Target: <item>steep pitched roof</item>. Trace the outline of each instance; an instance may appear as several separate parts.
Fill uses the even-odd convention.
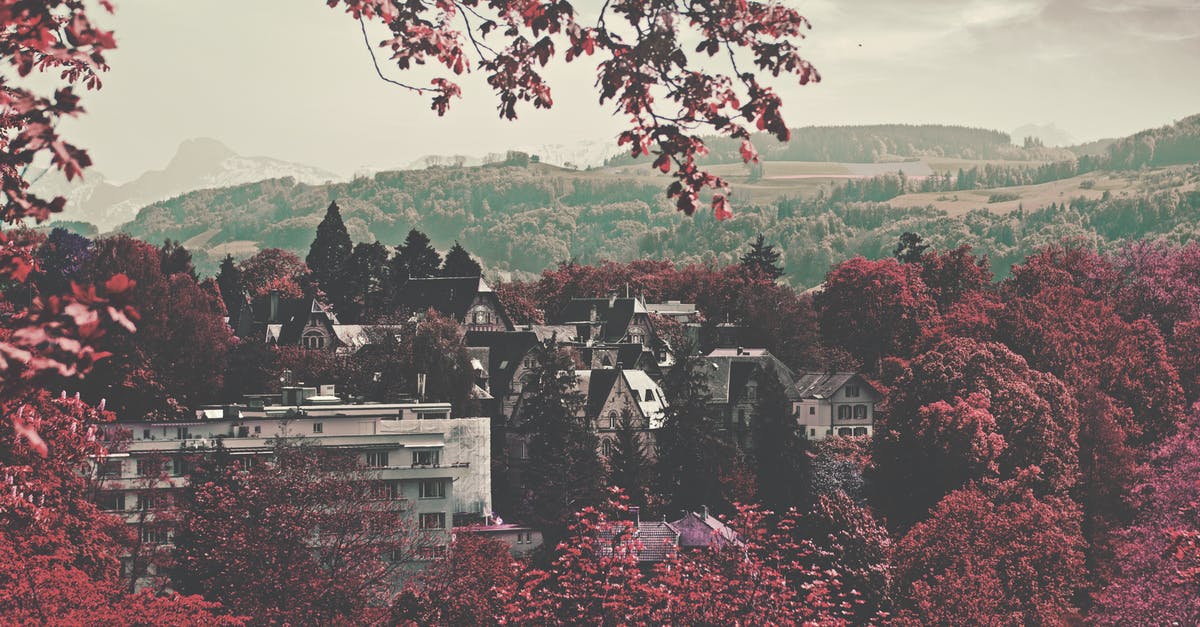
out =
[[[614,369],[596,369],[588,371],[579,371],[582,391],[586,394],[585,409],[585,418],[594,419],[598,417],[603,407],[620,375],[621,371]],[[589,372],[585,379],[581,372]]]
[[[538,334],[531,330],[518,330],[516,331],[466,331],[465,340],[467,345],[473,347],[487,347],[489,384],[494,394],[505,394],[510,389],[512,377],[525,354],[539,342]]]
[[[726,403],[738,401],[748,381],[759,373],[770,367],[785,390],[789,400],[799,400],[792,371],[784,364],[768,352],[764,350],[743,351],[741,355],[729,350],[716,350],[701,358],[701,367],[707,378],[708,389],[712,403]]]
[[[638,405],[647,421],[648,428],[656,429],[662,426],[666,408],[668,404],[659,385],[653,381],[648,374],[640,370],[625,369],[622,373],[631,389],[638,390]]]
[[[403,308],[418,312],[422,312],[431,308],[444,315],[451,316],[460,321],[465,318],[476,295],[480,293],[492,293],[492,290],[481,277],[435,277],[431,278],[413,278],[408,280],[399,296],[399,304]]]
[[[644,313],[645,309],[637,298],[573,298],[563,309],[556,321],[562,324],[588,323],[592,321],[592,313],[594,308],[596,318],[602,325],[599,340],[606,342],[619,342],[627,335],[629,326],[635,313]]]
[[[795,385],[797,392],[801,398],[810,399],[824,399],[832,397],[836,392],[848,383],[857,379],[873,391],[875,389],[861,379],[857,373],[851,372],[823,372],[807,371],[800,374]]]
[[[706,548],[712,546],[723,546],[727,544],[741,545],[742,541],[738,538],[738,534],[718,519],[711,516],[706,510],[699,513],[689,511],[682,518],[671,523],[680,533],[679,544],[680,548]]]
[[[332,310],[314,298],[280,298],[276,296],[274,311],[272,311],[272,295],[267,294],[253,299],[247,303],[248,315],[241,318],[237,332],[240,337],[252,338],[262,341],[274,341],[280,344],[299,344],[301,333],[312,314],[320,314],[326,318],[331,325],[338,325],[338,319]]]

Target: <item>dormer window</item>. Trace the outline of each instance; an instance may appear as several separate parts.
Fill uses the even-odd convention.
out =
[[[861,395],[861,391],[859,385],[846,385],[844,389],[845,395],[848,398],[856,398]]]

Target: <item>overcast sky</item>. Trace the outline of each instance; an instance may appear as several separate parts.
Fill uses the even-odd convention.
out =
[[[443,119],[428,110],[428,101],[378,80],[355,21],[319,0],[118,0],[116,14],[103,22],[116,30],[118,43],[103,90],[84,98],[89,113],[66,130],[94,156],[96,170],[117,181],[166,164],[180,142],[191,137],[216,137],[241,154],[293,160],[347,175],[363,167],[400,167],[427,153],[481,155],[515,146],[613,139],[623,122],[595,104],[594,65],[577,62],[551,71],[556,108],[549,112],[525,110],[517,123],[499,121],[481,74],[464,80],[464,96]],[[786,119],[791,126],[893,122],[962,124],[1011,131],[1020,125],[1054,123],[1080,141],[1126,134],[1200,112],[1200,0],[806,0],[793,3],[813,21],[813,30],[803,49],[824,77],[820,85],[783,87]],[[579,0],[584,11],[593,0]]]

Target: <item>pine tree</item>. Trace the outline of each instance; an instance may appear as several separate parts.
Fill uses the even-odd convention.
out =
[[[448,252],[445,258],[441,272],[441,276],[448,277],[476,277],[482,275],[482,266],[472,258],[470,254],[456,241],[454,245]]]
[[[781,255],[772,245],[765,244],[765,237],[760,233],[748,252],[741,257],[741,267],[753,277],[764,277],[772,281],[776,280],[784,274],[785,270],[779,263]]]
[[[722,469],[733,457],[733,450],[717,433],[717,424],[709,405],[710,398],[702,371],[703,359],[688,350],[685,356],[670,370],[664,381],[664,394],[670,402],[664,413],[664,424],[656,433],[657,462],[656,467],[660,493],[670,505],[668,511],[687,509],[697,510],[705,506],[719,511],[728,509],[722,484]]]
[[[533,349],[538,364],[531,372],[531,379],[525,386],[520,405],[520,414],[523,421],[519,429],[529,437],[529,461],[525,469],[525,494],[523,508],[530,523],[543,530],[547,545],[552,546],[563,537],[573,513],[586,506],[598,504],[601,498],[602,466],[597,452],[598,440],[582,416],[583,396],[575,390],[577,380],[571,358],[549,341]]]
[[[407,236],[403,244],[396,248],[396,253],[407,272],[407,278],[424,278],[437,276],[442,262],[441,257],[432,246],[427,235],[413,228]]]
[[[352,244],[347,230],[342,220],[339,207],[335,201],[330,204],[323,220],[318,226],[315,237],[310,247],[306,262],[317,284],[325,293],[337,312],[346,305],[347,299],[344,278],[345,267],[352,250]]]
[[[807,441],[800,432],[784,388],[773,370],[773,367],[760,372],[758,389],[759,395],[751,425],[754,467],[759,498],[763,506],[781,513],[791,507],[806,510],[808,471]]]
[[[344,315],[342,322],[368,319],[383,312],[389,277],[389,251],[384,244],[377,242],[371,243],[358,243],[354,248],[347,262],[345,270],[345,291],[347,296],[346,311],[338,313]]]
[[[244,293],[243,278],[241,270],[235,262],[232,256],[228,254],[221,262],[216,282],[230,319],[231,326],[236,324],[236,318],[243,304]]]
[[[647,505],[646,475],[648,466],[646,444],[643,439],[633,416],[629,410],[623,410],[617,430],[612,453],[608,461],[610,485],[621,488],[630,499],[630,504],[642,507]]]

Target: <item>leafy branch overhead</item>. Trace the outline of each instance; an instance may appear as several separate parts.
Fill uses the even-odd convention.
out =
[[[630,0],[605,2],[591,24],[566,0],[441,0],[431,3],[390,0],[327,0],[330,7],[343,6],[356,20],[384,22],[393,36],[377,45],[392,52],[390,59],[401,71],[433,61],[454,76],[470,72],[471,57],[499,99],[499,117],[515,120],[519,102],[547,109],[554,103],[542,70],[557,53],[568,62],[597,55],[597,83],[600,104],[611,104],[616,115],[628,116],[628,128],[619,135],[618,145],[629,146],[632,156],[653,156],[653,167],[676,178],[667,190],[679,210],[693,215],[704,189],[713,189],[711,204],[717,219],[730,218],[728,181],[698,167],[697,158],[708,153],[701,134],[715,134],[741,140],[740,155],[745,162],[757,162],[758,154],[750,139],[752,130],[766,131],[783,142],[791,135],[781,113],[782,101],[771,86],[760,82],[757,74],[790,75],[802,85],[821,80],[818,71],[800,55],[796,44],[812,26],[795,10],[777,3],[740,0]],[[375,63],[382,79],[432,97],[431,108],[443,116],[462,89],[448,76],[435,77],[426,88],[387,78]],[[708,58],[726,66],[720,73],[698,65]]]

